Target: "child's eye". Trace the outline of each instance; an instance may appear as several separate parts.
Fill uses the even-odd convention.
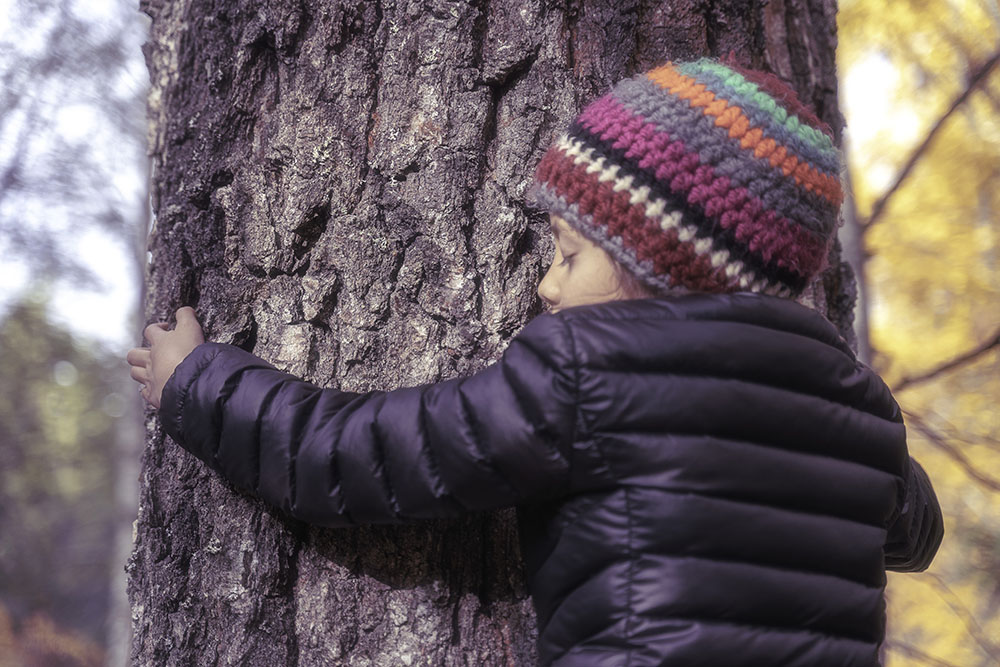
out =
[[[574,254],[564,256],[562,262],[560,262],[560,266],[567,265],[569,264],[571,259],[575,256],[575,252]]]

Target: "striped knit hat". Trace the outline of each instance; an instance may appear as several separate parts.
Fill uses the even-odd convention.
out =
[[[793,91],[774,76],[704,59],[687,64],[668,64],[620,83],[607,95],[590,104],[541,160],[531,196],[539,206],[562,218],[602,248],[646,285],[660,292],[679,287],[702,292],[753,291],[789,297],[797,296],[824,266],[842,200],[839,158],[828,127],[798,101]]]

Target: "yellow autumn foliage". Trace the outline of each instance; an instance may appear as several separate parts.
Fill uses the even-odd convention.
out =
[[[911,452],[932,476],[945,516],[946,538],[928,573],[889,575],[886,665],[892,667],[923,665],[1000,666],[1000,415],[1000,344],[974,356],[973,360],[921,382],[906,383],[968,352],[980,350],[1000,333],[1000,68],[998,64],[943,125],[879,218],[864,231],[872,348],[876,349],[873,364],[896,390],[907,421]],[[917,146],[967,87],[972,74],[1000,50],[1000,4],[992,0],[902,0],[890,3],[841,0],[838,23],[842,102],[848,126],[847,156],[859,219],[863,223]]]

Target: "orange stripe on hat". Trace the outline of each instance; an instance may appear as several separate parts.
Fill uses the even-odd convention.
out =
[[[796,183],[808,191],[815,191],[836,206],[841,206],[843,196],[839,180],[819,171],[796,157],[788,148],[771,138],[763,137],[763,128],[755,128],[739,106],[730,104],[725,100],[717,97],[703,85],[677,71],[668,64],[646,73],[647,77],[662,88],[682,99],[689,100],[691,107],[702,107],[704,115],[713,116],[717,126],[729,129],[729,137],[740,139],[741,148],[753,150],[756,157],[768,159],[772,167],[780,168],[785,176],[792,176]]]

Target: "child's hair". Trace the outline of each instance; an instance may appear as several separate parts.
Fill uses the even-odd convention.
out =
[[[622,265],[617,261],[613,261],[612,264],[620,292],[626,299],[643,298],[656,296],[661,293],[654,290],[642,282]]]
[[[661,288],[655,288],[643,282],[618,261],[613,260],[612,265],[620,292],[623,298],[628,299],[648,298],[658,296],[678,296],[684,294],[691,292],[681,287]]]
[[[590,104],[541,160],[530,196],[539,206],[560,217],[607,252],[626,271],[619,271],[623,291],[641,296],[684,291],[717,292],[754,291],[788,297],[798,296],[824,265],[837,224],[841,200],[839,156],[828,127],[798,101],[794,91],[771,74],[741,69],[708,58],[689,63],[669,64],[619,83],[609,94]]]

